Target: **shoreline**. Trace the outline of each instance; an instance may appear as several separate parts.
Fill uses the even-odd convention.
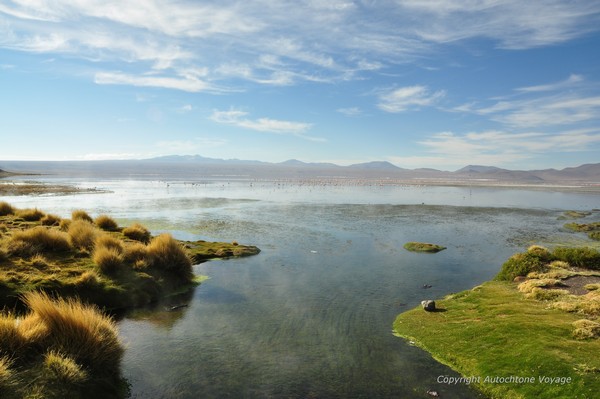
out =
[[[600,306],[600,294],[597,290],[600,277],[600,253],[574,248],[559,247],[552,253],[542,247],[533,245],[526,252],[513,255],[503,266],[497,277],[471,289],[436,299],[435,311],[425,311],[419,306],[398,315],[393,323],[394,335],[427,352],[437,361],[458,372],[462,377],[440,376],[431,383],[442,397],[446,385],[474,385],[481,393],[491,398],[519,398],[594,397],[600,388],[600,362],[594,354],[600,350],[600,325],[598,321]],[[531,267],[534,257],[541,262],[533,269],[518,272],[528,276],[511,279],[520,267],[515,267],[515,261]],[[588,253],[587,268],[582,268],[580,259],[575,254]]]

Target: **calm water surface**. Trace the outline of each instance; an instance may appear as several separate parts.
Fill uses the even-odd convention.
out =
[[[210,262],[195,266],[195,271],[211,278],[186,295],[171,299],[171,304],[189,304],[179,311],[167,312],[162,305],[153,310],[136,310],[118,323],[126,349],[123,365],[124,374],[130,383],[133,398],[423,398],[427,389],[437,390],[443,398],[477,398],[477,394],[465,386],[446,386],[435,383],[439,375],[457,375],[422,351],[391,335],[395,315],[417,305],[420,301],[471,288],[493,277],[506,257],[534,242],[551,243],[574,237],[559,230],[564,222],[556,219],[564,209],[589,209],[598,207],[600,196],[593,194],[483,188],[371,186],[326,186],[265,182],[99,181],[81,180],[81,186],[111,189],[112,193],[61,197],[24,197],[6,198],[17,206],[35,206],[67,217],[76,207],[113,215],[123,224],[139,219],[155,232],[168,231],[183,239],[235,240],[259,246],[263,252],[255,257]],[[426,241],[444,244],[448,249],[435,255],[410,253],[401,247],[407,241]],[[432,284],[432,289],[422,289],[423,284]]]

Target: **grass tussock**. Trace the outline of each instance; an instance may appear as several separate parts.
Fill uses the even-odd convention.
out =
[[[49,266],[49,262],[48,261],[44,255],[38,253],[31,257],[30,261],[32,266],[41,269],[47,268]]]
[[[575,329],[573,333],[574,338],[579,339],[591,339],[600,338],[600,323],[591,320],[585,319],[574,321],[573,325]]]
[[[125,248],[124,255],[124,259],[126,263],[133,265],[133,269],[140,270],[146,269],[149,265],[148,253],[146,245],[138,242],[128,244]]]
[[[600,252],[594,248],[586,247],[578,247],[574,248],[564,247],[559,247],[554,250],[552,256],[553,254],[554,259],[564,261],[568,263],[572,266],[581,267],[591,269],[600,270]]]
[[[73,358],[69,356],[54,350],[50,350],[44,357],[44,368],[59,382],[63,384],[80,384],[84,382],[88,379],[88,374]]]
[[[600,241],[600,231],[592,231],[594,232],[589,232],[588,235],[589,238],[595,240]]]
[[[124,236],[130,239],[141,242],[146,244],[150,242],[151,237],[150,232],[147,228],[142,225],[138,223],[134,223],[134,224],[128,227],[124,228],[122,232]]]
[[[81,209],[72,211],[71,218],[73,221],[80,220],[85,221],[89,223],[93,223],[93,219],[91,217],[85,210],[79,210]]]
[[[540,275],[552,270],[563,269],[565,270],[571,267],[576,267],[595,270],[600,270],[600,252],[594,248],[584,247],[558,247],[551,252],[544,248],[539,246],[531,246],[527,252],[513,254],[502,266],[501,270],[495,278],[497,280],[512,281],[519,276],[528,276],[531,272],[533,276]]]
[[[70,224],[68,231],[69,238],[72,245],[77,248],[86,250],[91,251],[94,247],[96,238],[98,234],[96,227],[89,222],[82,219],[74,220]]]
[[[11,368],[13,363],[11,359],[7,356],[0,356],[0,394],[4,390],[11,388],[11,385],[13,385],[13,380],[14,372]]]
[[[539,288],[535,287],[525,296],[528,298],[540,301],[555,301],[558,299],[569,295],[569,291],[562,289],[549,289]]]
[[[98,267],[101,273],[110,275],[116,273],[123,267],[124,261],[123,253],[114,248],[106,247],[98,247],[94,249],[92,257],[93,261]]]
[[[595,283],[591,284],[586,284],[584,287],[585,289],[589,291],[593,291],[600,290],[600,283]]]
[[[123,257],[124,248],[121,240],[107,234],[102,234],[97,237],[94,250],[92,257],[93,262],[97,265],[102,274],[113,274],[119,271],[123,267],[124,261],[124,255]]]
[[[527,249],[527,253],[531,254],[543,261],[547,261],[551,259],[551,252],[545,247],[538,245],[532,245]]]
[[[58,226],[62,220],[59,216],[51,214],[45,214],[40,220],[42,225],[47,226]]]
[[[124,251],[123,242],[117,238],[112,236],[108,234],[102,234],[97,236],[95,244],[95,248],[106,248],[113,249],[121,254]]]
[[[59,228],[62,232],[63,231],[67,232],[70,226],[71,222],[71,220],[69,219],[61,219],[61,221],[59,223]]]
[[[90,287],[99,285],[100,281],[100,279],[96,272],[92,271],[87,271],[83,273],[75,280],[75,285],[78,286]]]
[[[543,288],[554,287],[562,285],[561,281],[557,279],[530,279],[518,285],[518,290],[523,293],[530,293],[536,288]]]
[[[95,224],[101,229],[107,231],[117,231],[118,229],[118,224],[110,216],[106,215],[99,215],[94,221]]]
[[[38,221],[42,219],[45,215],[45,213],[41,211],[36,208],[32,209],[21,209],[16,211],[16,215],[26,221]]]
[[[148,258],[152,267],[169,272],[176,276],[186,280],[191,280],[192,276],[192,263],[183,246],[168,233],[164,233],[154,238],[147,247],[147,252]]]
[[[8,252],[15,255],[22,256],[31,256],[37,253],[44,252],[62,252],[70,250],[71,246],[65,233],[52,229],[41,226],[38,226],[27,230],[14,232],[8,243]]]
[[[33,292],[26,294],[24,301],[30,310],[48,330],[44,340],[46,347],[67,356],[79,365],[91,369],[118,372],[123,350],[118,339],[116,327],[112,319],[102,314],[96,307],[84,304],[74,299],[51,299],[46,293]]]
[[[558,300],[550,304],[550,307],[571,313],[576,313],[592,317],[596,317],[600,316],[600,292],[596,291],[592,291],[584,295],[569,295]]]
[[[4,216],[11,215],[15,214],[15,208],[7,202],[3,201],[0,201],[0,216]]]

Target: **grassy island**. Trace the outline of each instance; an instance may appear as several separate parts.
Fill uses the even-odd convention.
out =
[[[505,264],[495,280],[461,293],[450,295],[436,302],[440,312],[425,312],[419,307],[399,315],[393,324],[395,332],[431,353],[434,358],[456,370],[465,377],[456,383],[472,383],[485,394],[494,398],[596,398],[600,388],[600,325],[598,321],[600,314],[600,252],[590,248],[557,248],[552,252],[540,246],[532,246],[526,252],[513,255]],[[443,396],[444,382],[437,389]]]
[[[437,244],[418,242],[407,242],[403,247],[408,250],[413,252],[436,253],[446,249],[446,247]]]
[[[104,312],[117,309],[141,306],[154,302],[167,295],[189,289],[203,279],[193,274],[192,265],[211,259],[253,255],[259,252],[259,248],[231,243],[218,243],[202,241],[178,241],[167,233],[153,237],[148,229],[138,223],[122,228],[109,216],[103,215],[93,218],[83,210],[73,210],[70,220],[35,209],[18,209],[5,202],[0,202],[0,307],[5,308],[0,314],[0,398],[85,398],[126,397],[127,386],[120,376],[119,364],[123,352],[113,321]]]

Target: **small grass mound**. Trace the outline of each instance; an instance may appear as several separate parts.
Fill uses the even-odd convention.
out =
[[[50,214],[45,214],[40,220],[42,225],[47,226],[58,226],[62,220],[59,216]]]
[[[592,214],[591,212],[585,211],[580,211],[568,210],[570,211],[565,211],[561,217],[558,218],[561,219],[576,219],[583,218]]]
[[[94,247],[96,238],[98,234],[98,230],[89,222],[82,219],[73,219],[69,226],[68,231],[69,238],[72,245],[77,248],[86,250],[91,251]]]
[[[574,248],[566,247],[559,247],[554,250],[552,254],[555,259],[567,262],[572,266],[581,267],[589,269],[600,270],[600,253],[598,250],[588,247],[578,247]]]
[[[94,221],[95,224],[101,229],[107,231],[117,231],[118,229],[118,224],[110,216],[106,215],[99,215]]]
[[[593,231],[588,233],[588,237],[591,239],[600,241],[600,231]]]
[[[496,277],[497,280],[513,281],[518,276],[525,276],[532,272],[543,272],[547,270],[544,264],[536,254],[528,252],[525,253],[518,253],[513,255],[503,264],[500,272]]]
[[[115,273],[119,271],[123,265],[123,261],[124,261],[122,253],[112,248],[102,247],[98,247],[100,248],[95,248],[93,253],[92,258],[94,262],[102,273],[110,275]]]
[[[14,232],[8,243],[8,252],[14,255],[23,256],[31,256],[40,252],[62,252],[70,250],[71,246],[65,233],[52,229],[41,226],[38,226],[27,230]]]
[[[563,226],[567,229],[577,232],[587,232],[600,231],[600,222],[595,222],[584,224],[577,223],[573,222],[574,223],[567,223]]]
[[[123,349],[119,341],[114,322],[93,306],[85,305],[77,300],[52,299],[46,294],[37,292],[28,294],[23,298],[29,309],[29,313],[19,316],[8,313],[0,313],[0,398],[85,398],[124,397],[123,382],[120,373],[120,365]]]
[[[191,281],[193,276],[192,269],[192,263],[183,246],[168,233],[164,233],[154,238],[147,247],[147,254],[151,267],[166,271],[186,281]]]
[[[119,341],[115,324],[110,318],[102,314],[95,306],[85,305],[74,299],[51,299],[46,293],[32,292],[25,295],[24,301],[32,313],[37,316],[46,329],[45,343],[49,349],[57,351],[71,358],[76,362],[90,369],[101,370],[106,373],[118,373],[123,350]]]
[[[84,210],[74,210],[71,215],[71,219],[74,221],[79,220],[85,221],[89,223],[93,223],[93,220],[89,214]]]
[[[150,232],[147,228],[142,225],[138,223],[134,223],[134,224],[128,227],[124,228],[122,232],[124,236],[133,240],[139,241],[146,244],[150,242],[151,237]]]
[[[44,363],[45,369],[49,371],[55,379],[62,384],[80,384],[84,382],[88,379],[88,373],[69,356],[54,350],[52,350],[45,354]]]
[[[576,328],[573,332],[573,336],[577,339],[591,339],[600,338],[600,323],[591,320],[585,319],[574,321],[573,326]]]
[[[15,208],[11,205],[8,203],[4,201],[0,201],[0,216],[2,216],[13,215],[15,212]]]
[[[545,279],[534,279],[528,280],[518,285],[518,290],[523,293],[530,293],[536,288],[543,288],[554,287],[558,286],[563,285],[560,280],[556,279],[551,279],[547,278]]]
[[[589,291],[593,291],[600,290],[600,283],[596,283],[592,284],[586,284],[584,287],[585,289]]]
[[[410,251],[414,252],[437,253],[447,248],[437,244],[418,242],[407,242],[404,246],[404,248]]]
[[[32,209],[21,209],[16,211],[16,215],[26,221],[38,221],[42,219],[45,215],[44,212],[41,211],[36,208]]]

